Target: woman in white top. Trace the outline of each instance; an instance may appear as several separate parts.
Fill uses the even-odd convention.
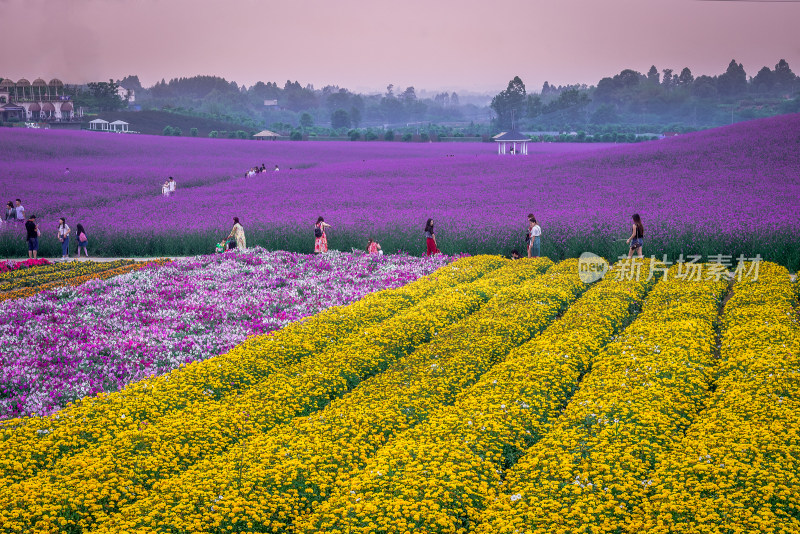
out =
[[[527,247],[528,257],[540,257],[540,251],[541,229],[536,220],[535,216],[532,213],[528,215],[529,225],[527,239]]]
[[[70,227],[67,225],[64,217],[59,219],[59,224],[57,236],[59,241],[61,242],[62,252],[62,259],[66,259],[69,258],[69,252]]]

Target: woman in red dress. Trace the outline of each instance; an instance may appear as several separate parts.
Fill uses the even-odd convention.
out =
[[[429,218],[426,223],[425,228],[425,233],[427,250],[426,255],[429,256],[440,253],[440,252],[437,246],[435,233],[434,230],[434,222],[432,218]]]
[[[332,226],[324,222],[324,218],[320,215],[314,227],[315,235],[315,242],[314,253],[324,253],[328,252],[328,247],[327,238],[325,230],[327,228],[332,228]]]

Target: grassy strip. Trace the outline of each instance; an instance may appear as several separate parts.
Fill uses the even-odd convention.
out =
[[[207,456],[220,453],[251,435],[263,432],[295,416],[317,410],[367,377],[382,371],[392,362],[406,355],[435,335],[437,331],[477,310],[502,284],[503,277],[496,274],[516,270],[516,264],[487,256],[474,262],[483,262],[486,275],[475,282],[461,284],[435,293],[407,311],[373,327],[353,332],[347,341],[273,373],[240,395],[231,396],[216,402],[194,405],[154,425],[140,426],[136,429],[61,462],[57,469],[23,481],[11,488],[8,501],[0,500],[0,508],[8,507],[16,511],[13,528],[26,530],[37,524],[59,526],[62,520],[83,529],[105,518],[107,514],[147,493],[158,480],[179,473]],[[539,271],[548,268],[550,261],[539,261]],[[498,261],[507,265],[496,271]]]
[[[363,382],[354,390],[313,415],[294,420],[231,450],[222,457],[210,458],[179,477],[157,485],[152,495],[110,521],[108,531],[145,528],[164,530],[191,531],[199,522],[210,532],[291,530],[293,519],[309,510],[332,491],[338,478],[359,467],[394,435],[423,420],[443,404],[450,404],[459,392],[471,384],[510,350],[543,329],[583,291],[584,287],[576,275],[576,262],[555,266],[538,278],[543,259],[518,263],[497,280],[502,288],[479,312],[439,332],[433,340],[377,376]],[[165,510],[156,516],[148,513],[154,509]]]
[[[479,515],[491,502],[492,488],[500,483],[502,470],[509,467],[524,450],[537,441],[557,417],[596,355],[634,316],[643,298],[655,283],[655,279],[637,281],[616,280],[620,271],[613,271],[572,305],[562,317],[539,336],[512,351],[504,361],[488,372],[472,387],[460,395],[454,406],[439,411],[426,422],[403,434],[381,450],[365,467],[346,478],[341,478],[333,495],[298,525],[296,532],[457,532],[475,525]],[[503,322],[505,318],[499,313],[495,320]]]
[[[411,307],[438,291],[475,280],[508,262],[498,257],[474,257],[459,260],[402,288],[372,294],[346,307],[335,307],[302,321],[291,324],[273,334],[253,337],[225,354],[176,369],[170,373],[132,384],[120,391],[80,400],[52,416],[14,419],[0,422],[0,487],[19,482],[54,464],[59,458],[69,456],[87,447],[126,431],[135,432],[191,405],[202,406],[241,392],[278,370],[298,362],[344,340],[354,332],[359,332]]]
[[[628,530],[658,533],[726,533],[735,531],[771,533],[800,532],[800,378],[800,322],[794,307],[796,303],[787,271],[783,267],[761,264],[758,282],[738,281],[733,288],[734,294],[725,307],[718,383],[709,406],[690,427],[680,445],[660,463],[654,475],[649,497],[637,512]]]
[[[529,533],[571,532],[620,533],[635,506],[644,499],[659,457],[678,440],[707,395],[715,357],[715,329],[719,307],[727,287],[727,282],[675,280],[677,270],[673,267],[651,292],[642,312],[617,340],[604,349],[553,427],[511,468],[503,485],[494,487],[499,493],[476,529],[479,533],[511,533],[523,530]]]
[[[643,253],[661,258],[665,253],[672,262],[682,254],[700,254],[707,260],[711,255],[724,254],[737,258],[740,254],[750,258],[759,254],[766,260],[786,266],[792,272],[800,271],[800,230],[755,230],[749,233],[717,233],[707,227],[665,225],[659,227],[649,225]],[[229,232],[227,228],[216,231],[187,231],[179,233],[126,233],[123,240],[118,232],[100,230],[92,234],[91,254],[110,257],[179,256],[212,253],[214,245]],[[552,221],[543,228],[542,254],[556,260],[579,257],[584,251],[591,251],[613,262],[622,254],[627,254],[626,243],[614,240],[624,229],[604,227],[577,228]],[[461,225],[455,230],[447,228],[445,221],[439,221],[441,227],[437,227],[437,243],[445,254],[509,254],[512,249],[524,250],[524,227],[479,229]],[[339,225],[328,235],[331,249],[348,251],[352,248],[365,249],[367,235],[376,238],[388,254],[401,249],[413,255],[425,254],[425,242],[419,228],[387,228]],[[262,246],[269,250],[284,250],[301,253],[313,253],[313,235],[303,226],[276,227],[246,226],[248,244]],[[23,257],[27,255],[24,240],[0,233],[0,257]],[[60,243],[54,238],[42,239],[40,252],[42,256],[59,257]]]

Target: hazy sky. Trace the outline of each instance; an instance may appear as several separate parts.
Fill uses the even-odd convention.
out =
[[[546,79],[553,84],[592,83],[629,67],[645,73],[653,63],[658,69],[690,67],[694,74],[720,74],[734,57],[752,77],[764,64],[771,68],[784,57],[796,73],[800,71],[800,3],[675,0],[289,0],[0,0],[4,17],[0,77],[36,79],[57,77],[70,84],[137,74],[145,87],[163,78],[211,74],[249,85],[261,80],[283,83],[288,79],[319,88],[330,83],[356,90],[382,90],[389,84],[420,89],[496,91],[505,87],[509,79],[519,74],[530,90],[538,90]]]

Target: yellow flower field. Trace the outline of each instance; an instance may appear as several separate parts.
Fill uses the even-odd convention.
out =
[[[734,532],[786,533],[800,531],[800,330],[795,297],[785,268],[774,265],[762,265],[758,282],[735,282],[732,296],[725,306],[720,361],[715,391],[706,408],[688,429],[685,438],[658,464],[649,496],[637,510],[630,529],[659,533],[721,533]]]
[[[130,385],[117,392],[84,399],[51,416],[0,421],[0,533],[348,533],[666,533],[800,532],[800,330],[798,286],[781,266],[761,263],[757,280],[702,277],[646,259],[638,270],[621,261],[601,281],[585,285],[578,276],[578,261],[518,260],[481,256],[460,259],[402,288],[374,293],[348,306],[332,308],[268,335],[254,337],[224,354]]]
[[[670,270],[666,279],[659,282],[648,296],[641,314],[618,338],[601,352],[563,413],[508,473],[476,531],[483,533],[620,532],[629,520],[633,510],[647,495],[658,460],[680,437],[700,408],[713,378],[715,331],[719,308],[727,288],[727,282],[676,280],[677,266]]]
[[[400,289],[375,293],[347,307],[334,307],[304,321],[292,324],[272,335],[254,337],[225,354],[202,362],[195,362],[164,375],[131,385],[121,391],[85,399],[50,417],[2,421],[0,427],[0,488],[32,476],[40,470],[51,467],[58,459],[126,431],[138,432],[166,415],[178,412],[189,406],[210,405],[230,395],[236,395],[274,372],[324,349],[339,338],[381,322],[412,306],[437,291],[474,280],[505,264],[500,258],[477,257],[463,259]]]

